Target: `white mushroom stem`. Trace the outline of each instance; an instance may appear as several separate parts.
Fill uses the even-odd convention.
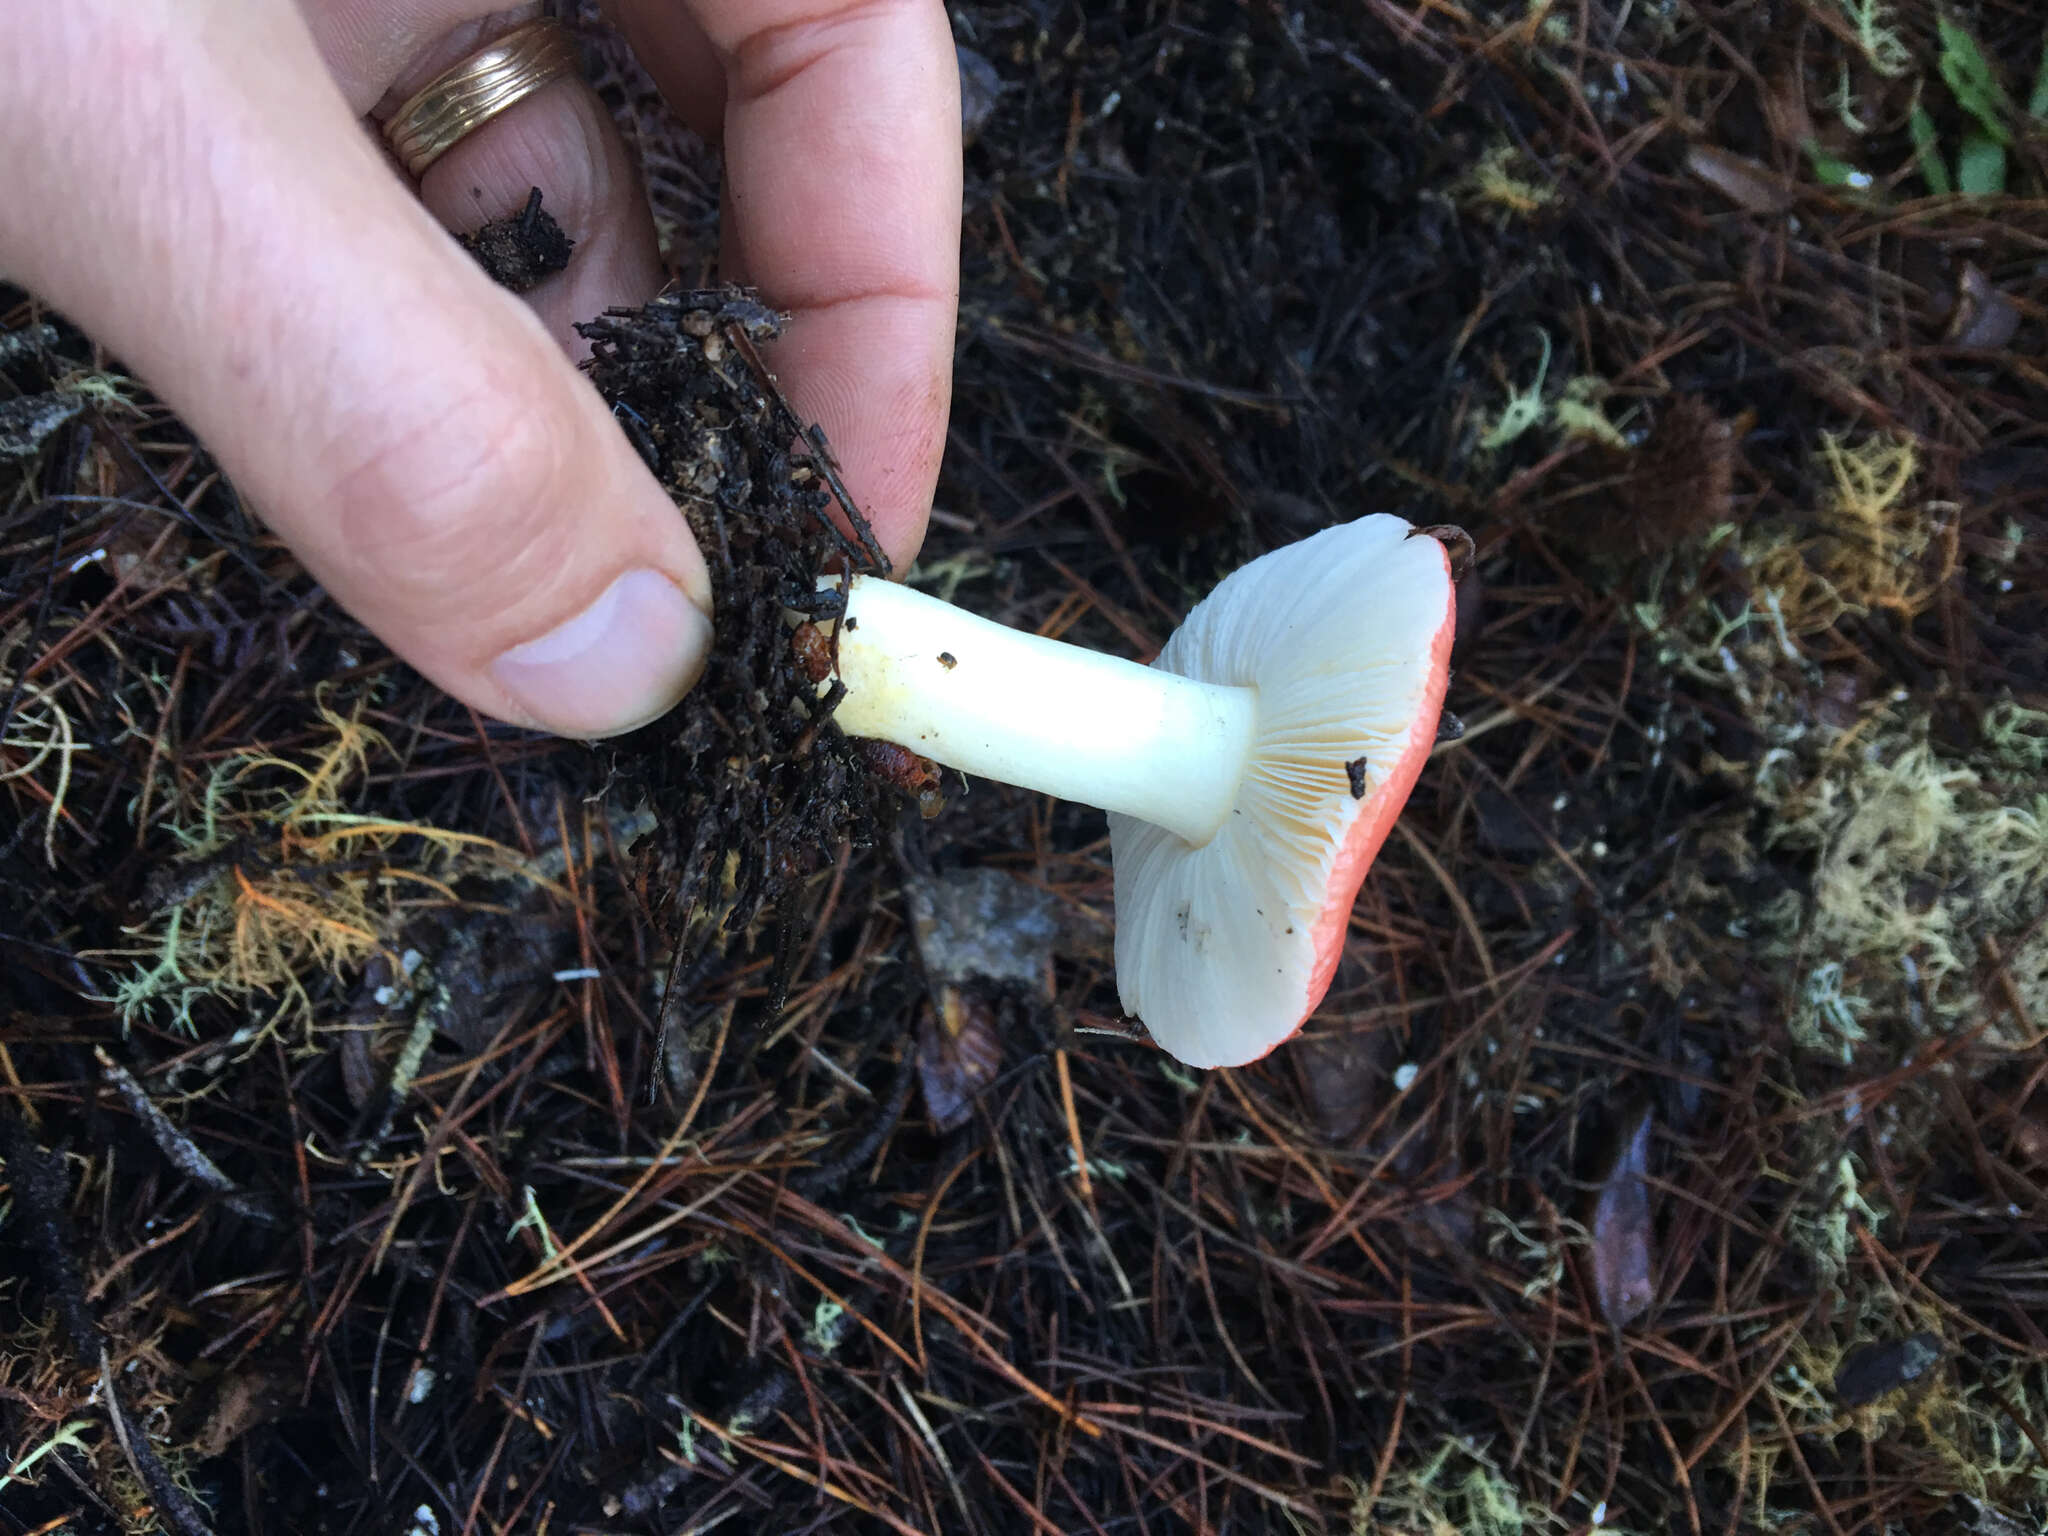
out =
[[[1207,843],[1230,816],[1253,740],[1258,704],[1256,689],[1205,683],[999,625],[889,580],[856,576],[846,583],[847,609],[838,636],[839,674],[847,691],[833,718],[846,734],[889,741],[961,771],[1144,820],[1199,846]],[[820,588],[838,588],[838,578],[825,578]]]

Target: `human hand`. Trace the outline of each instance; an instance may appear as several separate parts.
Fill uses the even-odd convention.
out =
[[[695,682],[709,639],[707,570],[685,524],[568,358],[573,321],[650,298],[662,282],[651,220],[610,121],[581,79],[557,79],[466,136],[411,185],[364,118],[389,113],[423,84],[539,10],[456,0],[70,0],[10,8],[0,23],[0,271],[51,301],[134,368],[200,433],[253,504],[334,596],[432,681],[491,715],[571,735],[606,735],[654,718]],[[852,493],[899,565],[919,546],[943,443],[957,302],[960,150],[957,63],[938,0],[608,0],[616,21],[677,111],[727,150],[723,275],[752,283],[793,318],[771,358],[798,413],[825,426]],[[493,285],[447,235],[517,211],[534,185],[577,244],[568,269],[520,300]]]

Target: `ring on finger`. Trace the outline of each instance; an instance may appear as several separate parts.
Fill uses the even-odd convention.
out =
[[[384,126],[383,133],[392,151],[415,179],[464,138],[522,100],[560,78],[580,72],[580,61],[573,37],[559,22],[544,17],[516,28],[441,73],[406,100]]]

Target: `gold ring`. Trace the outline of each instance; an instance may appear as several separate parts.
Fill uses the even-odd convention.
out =
[[[382,129],[388,144],[415,180],[457,143],[518,102],[556,80],[580,71],[580,59],[572,36],[558,22],[543,18],[521,25],[439,75],[410,97]]]

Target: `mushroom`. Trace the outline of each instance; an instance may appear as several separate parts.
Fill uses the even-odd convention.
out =
[[[1295,1033],[1329,988],[1357,891],[1435,740],[1454,627],[1454,586],[1445,546],[1395,516],[1375,515],[1325,530],[1236,570],[1196,607],[1149,667],[1003,627],[887,579],[824,577],[820,586],[845,592],[837,639],[838,677],[845,690],[833,719],[849,735],[885,739],[960,770],[1108,811],[1115,882],[1117,980],[1122,1004],[1167,1052],[1193,1066],[1236,1066],[1258,1058]]]

